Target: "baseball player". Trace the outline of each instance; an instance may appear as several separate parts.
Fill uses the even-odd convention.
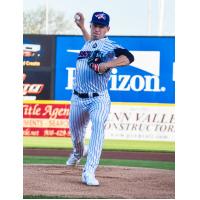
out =
[[[90,23],[91,35],[84,29],[84,16],[80,13],[76,13],[80,16],[75,18],[75,22],[81,30],[86,41],[78,56],[76,64],[76,72],[73,87],[73,92],[71,100],[71,106],[69,120],[69,124],[73,146],[73,151],[66,163],[69,166],[73,166],[79,163],[84,151],[84,138],[89,119],[92,123],[92,131],[89,143],[86,163],[83,169],[82,176],[82,182],[87,185],[94,186],[99,185],[99,181],[95,178],[95,172],[99,164],[104,138],[104,126],[109,114],[111,105],[110,98],[108,93],[107,84],[110,76],[111,70],[114,67],[125,66],[134,61],[133,55],[126,49],[122,47],[115,42],[108,39],[106,35],[110,29],[109,24],[110,19],[109,15],[103,12],[95,12],[92,17],[91,24]]]

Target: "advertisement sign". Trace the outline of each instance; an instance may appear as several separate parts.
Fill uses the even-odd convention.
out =
[[[51,72],[45,71],[32,71],[24,70],[23,77],[23,96],[24,100],[42,100],[51,99]]]
[[[27,68],[41,68],[39,67],[51,68],[54,63],[54,58],[55,50],[54,46],[55,40],[53,36],[43,35],[24,35],[23,40],[23,66]]]
[[[110,39],[115,41],[124,47],[130,50],[136,59],[130,66],[114,68],[112,71],[108,84],[109,91],[112,102],[135,102],[158,103],[168,103],[175,104],[175,84],[173,76],[173,67],[175,60],[175,37],[129,37],[111,36]],[[83,37],[79,36],[58,36],[56,41],[57,45],[56,52],[56,70],[55,93],[55,100],[70,100],[75,72],[76,59],[84,43]]]
[[[45,35],[23,35],[23,73],[24,71],[23,77],[24,81],[23,86],[23,95],[25,100],[47,100],[54,99],[54,80],[55,58],[55,36]]]
[[[69,109],[70,105],[66,103],[61,102],[49,101],[43,101],[42,103],[39,101],[25,101],[23,105],[23,135],[26,136],[35,136],[56,137],[70,137],[69,130],[68,120],[69,114]]]
[[[175,114],[174,105],[170,104],[162,106],[159,104],[146,104],[124,103],[112,103],[111,107],[111,111],[109,115],[108,119],[105,125],[105,139],[135,140],[160,141],[168,141],[175,142]],[[58,101],[24,101],[23,108],[23,135],[26,136],[58,137],[70,137],[69,123],[69,119],[70,103]],[[86,138],[90,139],[91,133],[91,121],[87,127],[86,134]]]
[[[175,141],[175,82],[173,73],[173,69],[175,60],[175,37],[145,37],[139,36],[135,37],[119,36],[111,36],[110,39],[118,43],[129,50],[134,56],[135,60],[128,66],[113,68],[111,74],[108,84],[108,90],[112,101],[111,110],[108,120],[105,127],[105,139],[111,139],[150,140],[161,141]],[[79,54],[80,50],[84,44],[84,40],[82,36],[56,36],[56,51],[52,50],[51,45],[54,49],[54,41],[48,36],[41,36],[24,36],[24,79],[23,90],[24,100],[30,100],[24,102],[23,108],[24,114],[24,136],[69,137],[69,103],[63,103],[63,101],[70,101],[75,74],[76,60]],[[89,125],[86,137],[90,138],[91,130]],[[41,100],[48,100],[53,99],[57,101],[38,101]],[[54,72],[54,60],[56,60],[55,67],[55,75]]]
[[[105,126],[105,139],[113,139],[136,140],[159,141],[168,141],[175,142],[175,113],[174,106],[171,104],[163,106],[159,105],[139,104],[134,104],[130,103],[126,104],[120,103],[112,103],[111,110],[110,114]],[[90,138],[91,132],[91,123],[86,132],[86,138]]]

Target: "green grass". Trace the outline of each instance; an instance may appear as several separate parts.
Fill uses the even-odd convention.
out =
[[[103,150],[132,151],[149,151],[170,152],[175,152],[175,142],[168,142],[148,141],[144,141],[124,140],[107,140],[107,138],[104,142]],[[65,138],[45,137],[24,137],[23,140],[23,146],[26,148],[70,148],[71,150],[72,146],[71,139],[69,138]],[[86,143],[88,143],[88,140],[86,140]]]
[[[175,164],[174,162],[158,161],[140,160],[128,160],[110,159],[101,159],[100,161],[100,165],[113,166],[118,166],[137,167],[141,167],[150,168],[163,169],[174,170],[175,168]],[[37,156],[24,156],[24,161],[23,159],[24,164],[61,164],[65,165],[66,159],[68,158],[63,157]],[[86,159],[82,159],[81,162],[82,165],[85,164]]]

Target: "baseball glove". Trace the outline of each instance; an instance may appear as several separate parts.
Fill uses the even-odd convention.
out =
[[[100,68],[99,64],[103,61],[102,58],[102,53],[98,50],[94,51],[93,51],[88,59],[88,63],[87,61],[88,64],[96,73],[101,74],[99,71],[99,66]]]

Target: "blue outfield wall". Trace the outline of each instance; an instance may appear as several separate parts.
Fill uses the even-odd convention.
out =
[[[133,53],[135,60],[131,65],[124,67],[120,67],[113,69],[108,84],[109,91],[112,102],[133,102],[156,103],[160,103],[175,104],[175,82],[173,79],[173,68],[175,60],[175,37],[148,37],[140,36],[136,37],[118,36],[110,36],[109,38],[115,41],[124,47],[128,49]],[[75,70],[77,56],[84,43],[84,40],[82,36],[56,36],[56,58],[55,81],[55,100],[70,100],[72,92],[72,86]]]

